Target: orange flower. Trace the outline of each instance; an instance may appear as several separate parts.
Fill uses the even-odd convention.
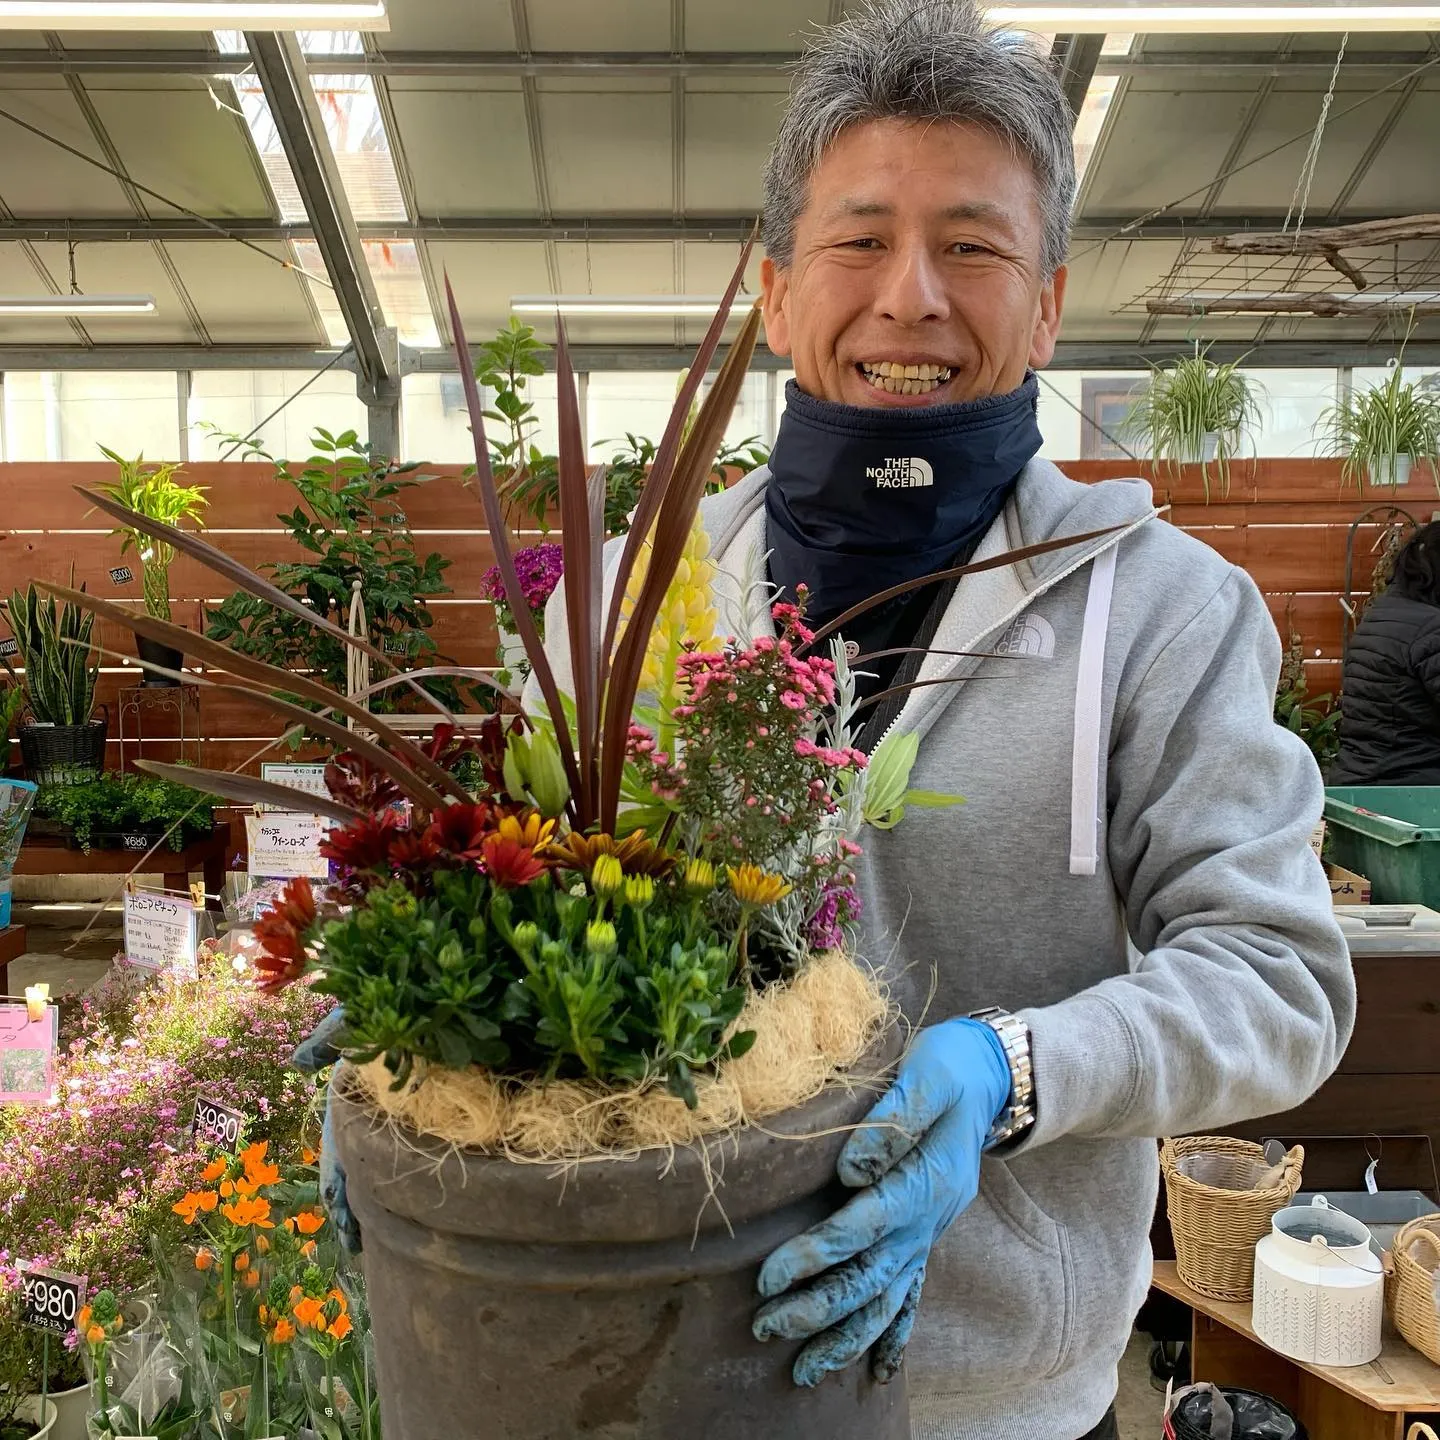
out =
[[[107,1337],[107,1333],[105,1329],[98,1325],[90,1325],[86,1331],[86,1340],[92,1344],[98,1344],[104,1341]]]
[[[86,1332],[89,1328],[92,1315],[92,1307],[87,1304],[81,1308],[76,1319],[76,1329],[82,1333]]]
[[[293,1315],[296,1323],[303,1327],[314,1328],[323,1331],[325,1327],[323,1312],[323,1301],[312,1297],[306,1297],[293,1304]]]
[[[295,1224],[300,1233],[307,1236],[312,1235],[322,1228],[325,1222],[324,1216],[313,1212],[301,1211],[295,1217]]]
[[[348,1312],[348,1302],[344,1293],[338,1289],[332,1289],[327,1297],[328,1300],[333,1300],[338,1306],[341,1313]]]
[[[351,1321],[347,1314],[342,1313],[338,1318],[331,1323],[329,1331],[332,1337],[338,1340],[344,1339],[351,1331],[352,1327]]]
[[[237,1272],[244,1272],[250,1268],[250,1257],[246,1251],[241,1251],[235,1256],[234,1263],[234,1267]]]
[[[264,950],[255,961],[256,970],[260,972],[259,987],[264,990],[279,990],[303,974],[307,962],[306,943],[309,932],[316,922],[317,908],[309,879],[297,878],[290,881],[277,905],[256,923],[253,934]]]
[[[318,1157],[316,1152],[312,1149],[308,1147],[302,1147],[301,1159],[304,1166],[312,1166],[316,1164]]]
[[[214,1192],[204,1191],[202,1192],[190,1192],[172,1206],[172,1211],[182,1217],[187,1225],[193,1224],[201,1211],[208,1213],[216,1209],[217,1197]]]
[[[207,1184],[216,1182],[225,1174],[227,1163],[224,1157],[217,1157],[204,1167],[201,1173],[201,1180]]]
[[[235,1192],[235,1184],[228,1178],[223,1180],[219,1188],[219,1192],[220,1196],[229,1199]]]
[[[274,1228],[274,1223],[269,1220],[270,1205],[267,1200],[260,1198],[243,1198],[222,1207],[222,1213],[230,1222],[238,1227],[246,1227],[253,1226],[264,1229]]]
[[[518,888],[527,886],[546,872],[547,866],[545,862],[537,858],[532,849],[524,844],[492,833],[484,842],[482,852],[484,868],[494,884],[505,889]]]
[[[300,1248],[301,1255],[308,1259],[313,1259],[317,1252],[317,1241],[310,1239],[304,1242]]]
[[[262,1234],[255,1235],[255,1246],[258,1253],[262,1255],[268,1254],[271,1247],[267,1237]]]
[[[295,1326],[288,1320],[282,1317],[276,1323],[270,1335],[271,1343],[284,1344],[293,1339],[296,1333]]]
[[[281,1178],[278,1166],[272,1163],[247,1167],[245,1179],[252,1188],[263,1187],[278,1184]]]
[[[249,1270],[242,1276],[244,1287],[251,1289],[257,1289],[260,1283],[260,1276],[258,1270]]]
[[[196,1253],[194,1260],[195,1268],[200,1271],[207,1271],[213,1268],[215,1261],[215,1257],[212,1251],[206,1247],[201,1247]]]
[[[244,1169],[248,1172],[265,1163],[268,1150],[268,1140],[259,1140],[252,1143],[239,1153],[238,1158]]]

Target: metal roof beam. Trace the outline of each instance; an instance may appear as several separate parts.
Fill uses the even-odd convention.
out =
[[[342,370],[355,370],[355,356],[301,346],[208,346],[127,345],[93,346],[0,345],[0,371],[93,370],[275,370],[314,371],[326,365]],[[1245,358],[1247,368],[1332,368],[1342,366],[1382,366],[1394,356],[1394,341],[1384,336],[1379,342],[1294,338],[1256,343],[1249,341],[1217,341],[1207,353],[1218,362]],[[1172,359],[1190,343],[1179,339],[1141,344],[1135,340],[1060,341],[1051,370],[1136,370],[1148,363]],[[678,371],[693,360],[693,346],[633,345],[578,345],[571,348],[576,371]],[[453,373],[455,353],[448,348],[420,351],[400,347],[400,373]],[[1440,338],[1412,337],[1406,348],[1407,365],[1440,365]],[[752,369],[788,371],[790,360],[757,348]],[[723,346],[712,364],[723,362]]]
[[[383,326],[383,312],[363,253],[360,235],[349,206],[298,40],[294,34],[248,32],[247,44],[300,195],[355,352],[367,403],[383,403],[398,383],[395,333]]]
[[[1055,37],[1050,57],[1074,118],[1074,124],[1078,122],[1085,98],[1099,62],[1105,38],[1103,34],[1062,34]]]
[[[648,241],[682,239],[731,243],[749,238],[754,224],[753,214],[706,216],[640,215],[605,217],[452,217],[360,224],[355,227],[362,240],[485,241]],[[289,225],[265,218],[196,220],[180,217],[155,219],[42,217],[38,218],[0,218],[0,241],[107,243],[243,239],[258,243],[311,239],[316,232],[310,224]],[[1202,220],[1178,211],[1140,223],[1125,215],[1093,215],[1082,218],[1071,229],[1075,244],[1087,244],[1108,239],[1184,240],[1217,238],[1248,231],[1278,231],[1286,220],[1283,211],[1263,214],[1214,213]],[[1389,215],[1354,214],[1344,217],[1347,224],[1370,224],[1394,218]]]
[[[513,52],[393,51],[308,55],[308,63],[316,73],[454,77],[539,78],[558,76],[610,78],[711,76],[764,77],[782,72],[799,58],[799,52],[703,52],[674,55],[669,52],[534,52],[526,56]],[[28,75],[59,74],[132,76],[137,74],[217,76],[240,74],[251,66],[251,56],[219,55],[202,50],[74,49],[55,56],[40,50],[0,48],[0,74]],[[1101,56],[1095,74],[1260,72],[1328,79],[1334,61],[1310,51],[1284,57],[1273,51],[1171,51],[1139,56]],[[1363,52],[1346,59],[1346,74],[1367,76],[1398,73],[1425,63],[1434,56],[1421,49],[1389,52]]]

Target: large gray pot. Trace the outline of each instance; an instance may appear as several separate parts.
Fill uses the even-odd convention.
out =
[[[809,1390],[794,1386],[790,1372],[799,1344],[751,1337],[758,1265],[775,1246],[834,1211],[849,1194],[833,1177],[846,1130],[873,1105],[874,1093],[836,1088],[734,1140],[710,1144],[719,1202],[705,1203],[710,1184],[694,1150],[579,1165],[562,1177],[553,1166],[514,1164],[407,1136],[403,1142],[338,1085],[333,1116],[338,1154],[347,1172],[349,1199],[364,1232],[364,1267],[377,1346],[378,1381],[386,1440],[578,1440],[908,1440],[909,1422],[903,1371],[886,1387],[873,1383],[863,1362]]]

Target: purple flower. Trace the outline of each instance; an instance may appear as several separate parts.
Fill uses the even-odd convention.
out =
[[[517,577],[527,607],[533,612],[543,609],[563,575],[563,547],[555,542],[543,542],[514,552],[514,559]],[[482,580],[482,593],[496,604],[508,604],[509,600],[498,565],[487,570]]]

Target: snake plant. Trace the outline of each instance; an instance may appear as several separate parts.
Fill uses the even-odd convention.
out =
[[[1207,503],[1210,497],[1210,470],[1212,463],[1220,481],[1222,496],[1229,493],[1229,463],[1239,452],[1248,430],[1259,425],[1260,415],[1254,385],[1239,368],[1239,361],[1222,364],[1211,362],[1198,343],[1194,354],[1165,367],[1153,366],[1149,383],[1121,424],[1123,432],[1147,445],[1151,458],[1176,470],[1182,464],[1200,463]]]
[[[175,462],[146,465],[142,455],[131,461],[100,445],[101,452],[119,468],[119,479],[97,487],[103,494],[136,513],[174,526],[187,519],[197,520],[206,505],[205,487],[181,485],[175,478],[183,467]],[[172,545],[152,538],[132,528],[119,527],[109,533],[122,537],[121,555],[133,546],[141,559],[143,595],[147,612],[157,620],[171,619],[168,573],[176,554]]]
[[[15,590],[4,608],[24,670],[24,685],[31,717],[38,723],[60,726],[85,725],[92,717],[100,657],[91,658],[91,640],[96,616],[71,602],[58,606],[54,598],[42,599],[33,584],[25,591]],[[14,680],[15,673],[8,658],[1,662]]]

